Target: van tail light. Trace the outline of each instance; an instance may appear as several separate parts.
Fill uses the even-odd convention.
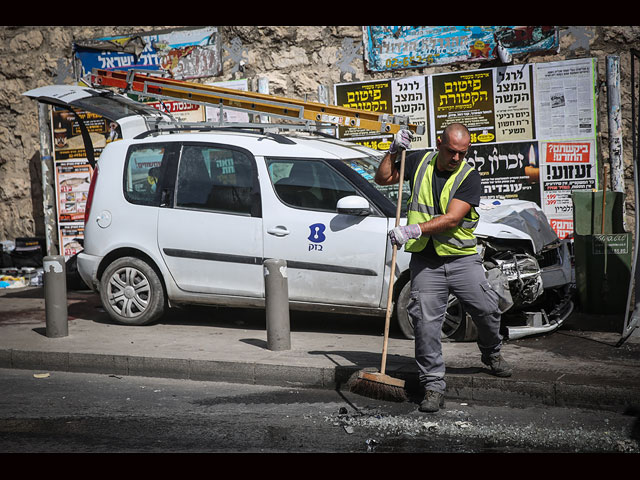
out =
[[[98,175],[99,170],[97,164],[91,179],[87,199],[85,206],[85,212],[84,223],[87,224],[89,218],[92,201],[96,183],[97,183]]]

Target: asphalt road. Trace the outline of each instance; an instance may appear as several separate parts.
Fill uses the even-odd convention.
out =
[[[0,369],[0,452],[11,453],[406,453],[640,453],[640,412],[621,413],[551,407],[513,408],[449,401],[444,411],[434,415],[420,414],[413,402],[395,403],[376,401],[344,391],[289,388],[142,377]]]

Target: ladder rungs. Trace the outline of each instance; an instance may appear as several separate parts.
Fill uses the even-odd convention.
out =
[[[139,93],[143,95],[182,99],[196,103],[216,105],[295,120],[306,120],[334,124],[349,127],[356,127],[386,133],[394,134],[403,127],[419,134],[424,134],[424,127],[410,124],[405,117],[316,103],[252,92],[244,92],[227,88],[193,83],[132,72],[113,71],[93,69],[91,79],[94,85],[114,87]]]

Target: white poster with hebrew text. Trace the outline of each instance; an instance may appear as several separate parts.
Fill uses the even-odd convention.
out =
[[[573,231],[573,207],[571,194],[573,190],[585,190],[589,191],[596,188],[597,169],[595,162],[595,140],[587,140],[585,141],[548,142],[541,142],[541,150],[542,158],[541,167],[543,183],[542,198],[542,208],[560,239],[564,238]]]
[[[533,104],[533,97],[531,85],[531,75],[532,65],[516,65],[497,68],[494,77],[495,129],[497,142],[531,140],[535,138],[535,126]]]
[[[535,64],[535,104],[537,136],[539,140],[582,139],[595,139],[596,133],[594,78],[595,71],[593,58],[587,58],[567,61]]]
[[[427,127],[428,105],[428,99],[425,78],[424,76],[414,76],[408,78],[393,80],[391,83],[392,89],[393,111],[394,115],[398,115],[407,116],[410,124],[421,125],[425,127],[425,135],[415,135],[412,142],[413,148],[428,148],[429,131]]]

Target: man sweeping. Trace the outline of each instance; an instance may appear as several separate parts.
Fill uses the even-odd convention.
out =
[[[411,289],[408,313],[414,325],[416,362],[419,370],[419,380],[425,392],[419,411],[433,413],[444,407],[445,371],[441,342],[441,331],[450,292],[454,294],[471,315],[478,331],[478,345],[481,352],[481,361],[488,366],[492,374],[502,377],[509,377],[513,371],[501,355],[502,339],[499,330],[501,317],[498,305],[498,294],[489,286],[476,245],[474,232],[479,216],[475,209],[480,204],[481,186],[480,175],[464,159],[470,144],[470,133],[464,125],[455,123],[446,127],[441,137],[437,139],[436,152],[414,151],[406,154],[405,179],[410,182],[411,192],[408,202],[407,225],[394,228],[388,233],[392,243],[412,253],[410,263]],[[397,184],[400,175],[396,165],[398,152],[410,149],[412,134],[409,130],[401,130],[396,135],[389,151],[382,160],[376,173],[375,182],[381,185]]]

